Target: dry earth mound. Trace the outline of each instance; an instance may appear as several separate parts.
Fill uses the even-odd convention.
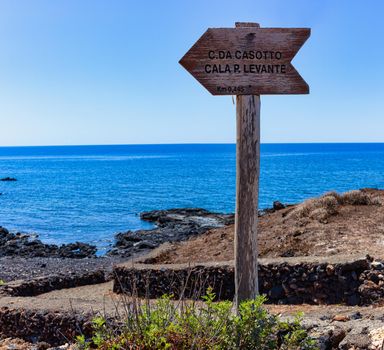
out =
[[[320,197],[308,200],[300,204],[289,206],[280,210],[267,212],[259,217],[259,253],[261,257],[326,256],[341,254],[368,254],[377,258],[384,258],[384,190],[362,189],[339,194],[335,192],[327,193]],[[227,261],[233,259],[234,224],[210,230],[203,235],[192,237],[187,241],[160,247],[148,262],[153,263],[183,263],[194,262]]]

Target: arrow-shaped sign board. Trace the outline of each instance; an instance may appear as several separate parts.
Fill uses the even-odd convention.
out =
[[[309,94],[309,87],[290,62],[310,35],[310,28],[273,28],[239,27],[237,28],[209,28],[180,61],[181,65],[188,71],[213,95],[249,95],[272,94]]]

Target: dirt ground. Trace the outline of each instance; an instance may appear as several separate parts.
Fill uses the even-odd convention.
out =
[[[327,194],[315,199],[309,200],[297,205],[267,213],[259,217],[258,242],[260,257],[272,258],[277,257],[308,256],[324,256],[356,254],[364,255],[369,254],[377,259],[384,258],[384,190],[364,189],[340,195],[335,193]],[[151,259],[151,263],[178,263],[220,261],[233,260],[234,224],[223,228],[215,229],[184,242],[169,244],[165,248],[159,247],[157,257]]]

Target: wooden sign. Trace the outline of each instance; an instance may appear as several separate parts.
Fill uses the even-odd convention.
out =
[[[291,61],[309,36],[310,28],[260,28],[258,23],[236,23],[236,28],[208,29],[179,62],[209,91],[214,95],[236,95],[237,134],[236,155],[236,203],[234,249],[235,261],[235,303],[237,307],[242,300],[254,299],[258,293],[258,257],[257,240],[260,155],[260,94],[309,94],[309,87],[292,65]]]
[[[209,28],[184,56],[179,62],[191,74],[213,95],[249,95],[272,94],[309,94],[309,88],[307,84],[292,65],[291,61],[310,35],[310,28],[270,28],[248,27],[238,27],[236,28]]]

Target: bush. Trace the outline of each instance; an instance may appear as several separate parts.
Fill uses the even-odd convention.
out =
[[[312,219],[314,219],[320,222],[326,222],[330,215],[330,213],[324,208],[318,208],[316,209],[312,210],[309,216]]]
[[[370,198],[370,203],[371,205],[382,206],[384,205],[384,202],[383,197],[377,196],[375,196]]]
[[[343,194],[341,197],[341,202],[342,204],[353,205],[370,205],[371,203],[370,196],[366,193],[363,192],[359,190],[353,190]]]
[[[152,304],[148,301],[141,305],[136,301],[129,302],[126,319],[117,326],[107,325],[107,321],[99,316],[93,320],[93,337],[87,341],[84,336],[78,337],[78,346],[83,349],[94,348],[102,350],[135,349],[147,350],[152,349],[224,349],[253,349],[264,350],[287,349],[308,350],[317,349],[315,342],[301,325],[301,320],[299,316],[292,322],[283,322],[277,316],[269,314],[263,306],[266,297],[260,296],[255,299],[241,303],[237,315],[233,311],[233,305],[230,301],[214,302],[215,295],[209,289],[201,302],[172,301],[170,296],[165,296]]]
[[[367,192],[365,192],[361,190],[352,190],[341,195],[340,203],[342,204],[353,205],[373,205],[382,206],[384,203],[383,196],[371,194]]]
[[[310,218],[315,219],[321,222],[325,221],[327,219],[331,216],[337,214],[338,205],[339,205],[337,198],[332,194],[326,194],[319,198],[315,199],[311,199],[307,200],[300,204],[291,212],[289,216],[293,216],[297,219],[306,218]]]
[[[308,218],[312,218],[321,222],[326,222],[329,217],[337,214],[340,205],[375,205],[380,206],[384,205],[384,200],[382,196],[373,196],[370,194],[361,190],[353,190],[339,195],[337,192],[329,192],[318,198],[309,199],[298,205],[289,213],[288,217],[293,217],[297,220]]]

